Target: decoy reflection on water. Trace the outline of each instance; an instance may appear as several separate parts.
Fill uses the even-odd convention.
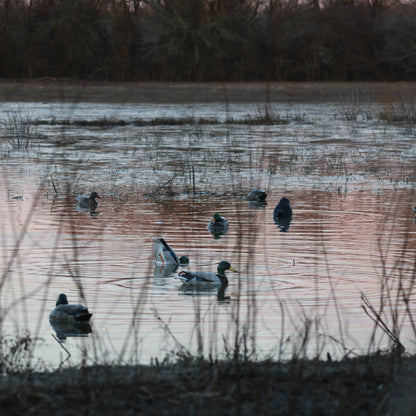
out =
[[[261,206],[267,205],[266,198],[267,198],[267,194],[264,190],[256,189],[252,189],[248,194],[245,199],[250,202],[254,205]]]
[[[181,280],[184,285],[205,287],[209,287],[228,286],[228,279],[225,274],[225,271],[229,270],[233,272],[239,272],[234,268],[232,267],[228,261],[221,261],[218,265],[217,269],[217,273],[209,272],[203,272],[181,271],[176,278]]]
[[[164,266],[173,265],[177,266],[181,265],[185,265],[189,263],[189,259],[185,256],[178,257],[174,251],[167,243],[163,238],[154,238],[153,241],[154,248],[153,251],[155,261],[157,265],[166,265]]]
[[[79,208],[86,210],[94,211],[97,207],[98,205],[98,201],[97,203],[96,199],[101,199],[99,195],[95,191],[91,193],[89,197],[80,195],[76,197],[78,204],[77,204]]]
[[[64,321],[57,319],[50,318],[49,321],[52,328],[55,332],[57,337],[60,341],[65,341],[69,337],[87,337],[92,331],[91,324],[87,321],[73,321],[75,322]]]
[[[217,300],[221,302],[226,302],[230,301],[231,297],[224,295],[228,285],[208,286],[202,286],[188,285],[184,284],[179,287],[179,293],[184,295],[193,296],[210,296],[215,293]]]
[[[292,219],[292,209],[289,201],[287,198],[283,197],[279,202],[275,208],[273,214],[273,218],[279,229],[283,232],[288,232]]]
[[[215,213],[210,221],[208,225],[208,229],[213,236],[215,238],[219,238],[227,233],[229,226],[228,222],[227,222],[226,218],[222,217],[219,213]]]
[[[58,297],[55,309],[50,312],[49,318],[53,320],[57,320],[73,322],[84,322],[89,321],[92,315],[85,306],[78,304],[69,304],[67,298],[65,294],[61,293]]]

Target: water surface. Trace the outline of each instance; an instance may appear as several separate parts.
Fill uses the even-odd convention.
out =
[[[376,308],[384,303],[383,318],[391,328],[395,318],[407,351],[414,351],[414,333],[409,318],[413,311],[413,282],[415,275],[415,165],[416,148],[412,125],[386,123],[378,118],[379,103],[373,103],[353,122],[346,117],[345,102],[275,104],[272,110],[286,121],[271,125],[230,124],[223,122],[230,118],[237,120],[263,112],[264,104],[205,103],[188,105],[28,103],[2,104],[3,129],[11,129],[10,111],[29,121],[44,121],[32,126],[29,148],[19,150],[11,139],[4,141],[0,181],[0,199],[3,277],[0,297],[5,333],[28,330],[41,339],[34,356],[54,369],[67,355],[52,335],[57,335],[47,319],[59,293],[66,293],[71,302],[84,302],[92,312],[91,332],[80,337],[70,332],[63,345],[72,354],[68,362],[76,365],[85,354],[88,362],[103,361],[144,362],[183,349],[196,353],[225,355],[237,345],[260,357],[289,358],[300,346],[307,327],[311,338],[305,350],[311,355],[342,357],[345,353],[365,353],[369,347],[388,347],[389,339],[378,330],[373,344],[370,340],[375,326],[362,309],[362,292]],[[153,238],[163,236],[178,254],[190,257],[189,269],[215,271],[218,261],[226,259],[240,271],[229,275],[230,283],[224,294],[213,290],[195,292],[184,290],[174,277],[178,271],[161,270],[153,264]],[[211,124],[94,126],[64,125],[63,120],[124,119],[167,117],[180,119],[189,116],[216,119]],[[294,213],[289,229],[284,233],[273,221],[273,209],[283,195],[290,199]],[[75,197],[96,190],[102,197],[96,213],[77,212]],[[219,212],[230,221],[229,232],[215,240],[206,228],[214,212]],[[243,198],[253,186],[268,190],[267,206],[253,206]],[[402,302],[406,293],[411,301]]]

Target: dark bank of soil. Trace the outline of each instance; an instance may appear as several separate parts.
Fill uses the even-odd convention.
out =
[[[349,102],[362,102],[368,100],[386,102],[401,101],[407,98],[414,100],[416,85],[412,83],[383,83],[379,82],[369,83],[345,82],[310,82],[298,83],[294,82],[278,83],[122,83],[92,83],[70,80],[43,79],[36,81],[0,81],[0,102],[29,101],[35,102],[40,101],[78,102],[157,103],[174,103],[231,102],[313,102],[345,100]]]
[[[281,363],[266,361],[257,363],[234,361],[211,362],[187,360],[177,364],[144,366],[96,366],[77,369],[73,368],[49,373],[27,373],[4,376],[0,382],[0,414],[9,415],[37,414],[42,415],[69,415],[73,414],[110,415],[266,415],[416,415],[416,359],[378,355],[336,362],[304,361]]]

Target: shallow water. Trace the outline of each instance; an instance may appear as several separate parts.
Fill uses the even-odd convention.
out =
[[[59,293],[67,293],[70,302],[86,304],[93,314],[91,332],[79,337],[70,331],[63,344],[72,356],[67,362],[75,365],[86,355],[87,362],[105,361],[142,362],[180,350],[224,355],[238,344],[264,357],[287,358],[300,348],[305,328],[309,329],[311,340],[305,348],[307,353],[342,357],[346,352],[363,353],[370,347],[388,347],[388,338],[378,329],[374,343],[369,342],[375,325],[362,309],[361,292],[376,307],[384,302],[383,318],[390,327],[396,316],[406,350],[413,351],[415,337],[409,317],[414,310],[413,291],[416,247],[414,219],[416,148],[412,125],[386,124],[377,118],[378,103],[365,106],[365,116],[348,122],[344,103],[274,105],[273,110],[288,121],[275,125],[222,124],[228,118],[238,119],[262,112],[262,104],[141,105],[99,104],[15,103],[2,105],[3,132],[11,127],[10,111],[29,121],[55,119],[55,125],[34,125],[28,150],[17,149],[12,140],[4,140],[0,189],[3,274],[0,300],[4,318],[3,329],[6,333],[27,330],[41,339],[34,355],[53,369],[68,355],[52,335],[57,335],[47,319]],[[226,258],[240,273],[228,273],[230,283],[224,294],[213,290],[195,292],[183,290],[173,271],[161,270],[153,264],[153,238],[163,236],[178,254],[190,257],[189,269],[214,271],[218,262]],[[216,123],[202,125],[89,127],[61,125],[59,120],[94,120],[106,117],[127,120],[185,116],[216,118]],[[294,213],[288,232],[282,232],[273,221],[273,209],[283,195],[290,199]],[[95,214],[77,211],[75,198],[78,193],[88,193],[94,189],[103,197]],[[219,212],[230,221],[229,232],[215,240],[206,229],[213,212]],[[268,205],[261,207],[251,205],[243,198],[252,187],[268,189]],[[408,311],[403,300],[403,286],[409,293]]]

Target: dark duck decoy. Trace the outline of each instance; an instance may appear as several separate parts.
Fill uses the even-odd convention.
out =
[[[264,190],[256,189],[252,189],[248,194],[246,197],[247,202],[248,201],[260,203],[264,203],[266,202],[267,194]]]
[[[286,232],[289,230],[292,219],[292,209],[290,203],[288,199],[284,197],[279,202],[275,208],[273,214],[273,218],[281,232]]]
[[[228,222],[227,222],[226,218],[222,217],[219,213],[215,213],[210,221],[208,225],[208,229],[213,236],[215,237],[213,238],[218,238],[221,236],[226,234],[228,230],[229,226]]]
[[[218,265],[217,269],[217,273],[209,272],[203,272],[181,271],[176,278],[181,280],[184,285],[190,286],[209,287],[224,287],[228,285],[228,279],[225,274],[227,270],[234,272],[239,272],[234,268],[232,267],[228,261],[221,261]]]
[[[78,304],[69,304],[66,295],[61,293],[58,297],[55,309],[51,311],[49,316],[50,320],[59,320],[73,322],[85,322],[89,321],[92,315],[85,306]]]
[[[287,198],[283,197],[279,202],[275,208],[273,213],[273,217],[276,222],[277,219],[284,218],[291,218],[292,216],[292,208],[291,208],[289,200]]]
[[[77,196],[78,206],[83,209],[95,210],[97,208],[98,204],[99,203],[95,200],[97,199],[101,199],[99,195],[95,191],[91,193],[89,197],[81,195]]]

